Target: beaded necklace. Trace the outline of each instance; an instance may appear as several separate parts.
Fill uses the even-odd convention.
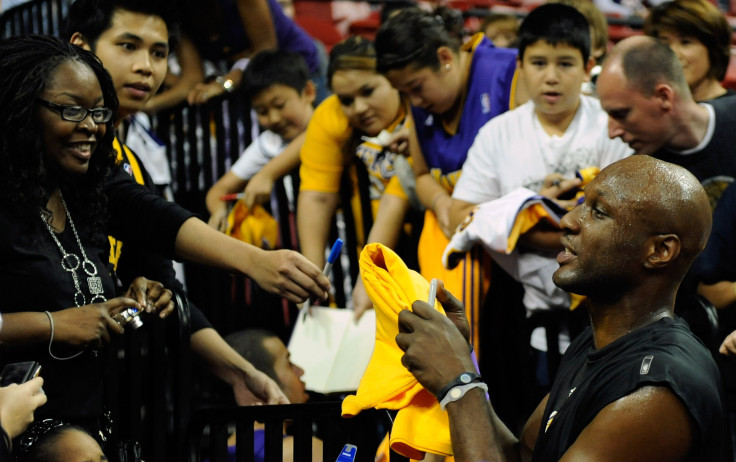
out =
[[[67,220],[73,232],[82,256],[81,263],[82,269],[87,276],[87,284],[91,298],[90,303],[103,302],[107,300],[104,294],[104,289],[101,278],[97,275],[98,270],[92,261],[88,258],[64,199],[59,191],[60,198],[66,214]],[[43,211],[40,211],[41,219],[45,225],[58,248],[62,256],[61,263],[62,268],[71,274],[75,286],[74,300],[77,308],[88,304],[84,293],[82,292],[77,271],[80,266],[80,257],[76,254],[67,252],[63,247],[52,228],[49,222],[50,220],[45,217]]]

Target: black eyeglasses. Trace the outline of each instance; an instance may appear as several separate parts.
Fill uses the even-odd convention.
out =
[[[38,98],[38,101],[44,106],[58,113],[61,117],[64,120],[72,122],[82,122],[90,113],[93,121],[97,124],[106,123],[112,118],[113,110],[106,108],[99,108],[89,109],[79,106],[62,105],[54,103]]]

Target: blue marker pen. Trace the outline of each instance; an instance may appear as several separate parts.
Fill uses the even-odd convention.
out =
[[[346,444],[343,448],[335,462],[354,462],[357,452],[357,446],[350,444]]]
[[[330,252],[325,265],[323,269],[323,274],[328,275],[334,263],[337,259],[340,253],[343,243],[343,242],[339,237],[333,245]],[[311,304],[308,298],[302,307],[302,311],[304,311],[304,319],[306,319],[307,314],[311,314]]]
[[[323,274],[327,275],[330,271],[334,263],[338,257],[342,248],[343,242],[339,237],[333,245],[323,270]]]

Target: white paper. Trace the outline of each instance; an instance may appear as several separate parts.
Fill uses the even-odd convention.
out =
[[[353,310],[317,307],[311,307],[312,315],[299,314],[288,347],[292,362],[306,371],[302,377],[307,389],[321,393],[343,392],[356,390],[371,358],[375,342],[376,319],[374,310],[367,310],[357,324],[353,321],[354,314]]]

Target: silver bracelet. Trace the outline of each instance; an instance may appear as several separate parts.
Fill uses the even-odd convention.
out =
[[[449,390],[440,402],[441,409],[444,411],[447,404],[452,402],[457,401],[463,397],[468,391],[474,388],[479,388],[486,392],[488,391],[488,386],[483,382],[473,382],[467,384],[455,386]]]
[[[50,323],[51,333],[48,348],[48,352],[51,358],[58,360],[70,360],[80,355],[84,352],[81,351],[71,356],[67,357],[58,357],[53,354],[51,350],[51,346],[53,341],[55,329],[52,314],[48,311],[44,311],[48,318]]]

